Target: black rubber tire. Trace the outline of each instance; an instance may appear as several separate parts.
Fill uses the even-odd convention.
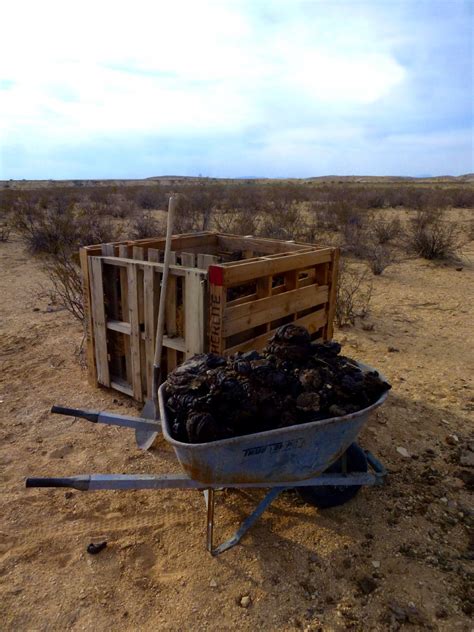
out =
[[[297,490],[302,499],[306,502],[321,509],[333,507],[344,504],[356,496],[361,486],[352,485],[350,486],[326,486],[298,487]],[[359,472],[367,473],[368,469],[368,465],[365,453],[355,442],[349,446],[346,452],[348,473]],[[342,473],[342,457],[327,469],[324,473]]]

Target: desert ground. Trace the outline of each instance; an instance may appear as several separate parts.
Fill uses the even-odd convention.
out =
[[[90,386],[79,355],[83,329],[67,312],[48,302],[47,281],[38,260],[28,253],[15,233],[8,242],[0,244],[0,323],[1,497],[0,626],[2,630],[151,630],[357,630],[473,630],[472,559],[474,433],[473,350],[474,241],[465,247],[462,264],[446,264],[411,258],[395,263],[375,278],[370,312],[364,321],[336,333],[345,354],[377,367],[394,386],[385,405],[373,416],[360,437],[361,445],[374,453],[390,471],[384,487],[363,489],[350,504],[322,511],[305,504],[293,493],[282,494],[238,546],[215,559],[205,551],[205,509],[202,492],[175,491],[82,493],[77,491],[24,489],[25,477],[90,473],[146,473],[179,471],[172,451],[161,438],[155,450],[141,453],[135,445],[133,432],[53,415],[48,410],[56,404],[131,413],[140,411],[126,396]],[[264,492],[224,490],[218,494],[216,539],[228,538]],[[86,552],[88,543],[107,540],[107,548],[94,557]]]

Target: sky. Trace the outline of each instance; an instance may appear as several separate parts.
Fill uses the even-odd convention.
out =
[[[8,0],[2,6],[2,32],[0,40],[0,179],[139,178],[162,175],[225,177],[305,177],[325,175],[457,175],[474,171],[473,144],[473,26],[474,0],[246,0],[100,1]]]

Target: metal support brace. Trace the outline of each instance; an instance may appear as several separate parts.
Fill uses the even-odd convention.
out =
[[[237,544],[245,534],[253,525],[273,501],[286,487],[275,487],[269,491],[261,502],[257,506],[253,512],[244,520],[239,528],[231,538],[215,548],[213,546],[214,514],[215,502],[214,489],[210,488],[208,491],[207,500],[207,549],[212,556],[216,556],[228,550]]]

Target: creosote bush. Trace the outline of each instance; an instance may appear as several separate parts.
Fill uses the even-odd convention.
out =
[[[343,327],[355,324],[356,318],[363,318],[367,315],[372,294],[373,287],[368,268],[349,263],[345,258],[340,258],[339,275],[337,293],[335,319],[338,326]]]
[[[444,212],[440,209],[430,211],[422,210],[417,212],[414,218],[411,219],[409,227],[406,234],[406,244],[408,251],[429,260],[438,260],[454,258],[461,248],[462,243],[459,225],[454,222],[448,222],[444,216]]]

